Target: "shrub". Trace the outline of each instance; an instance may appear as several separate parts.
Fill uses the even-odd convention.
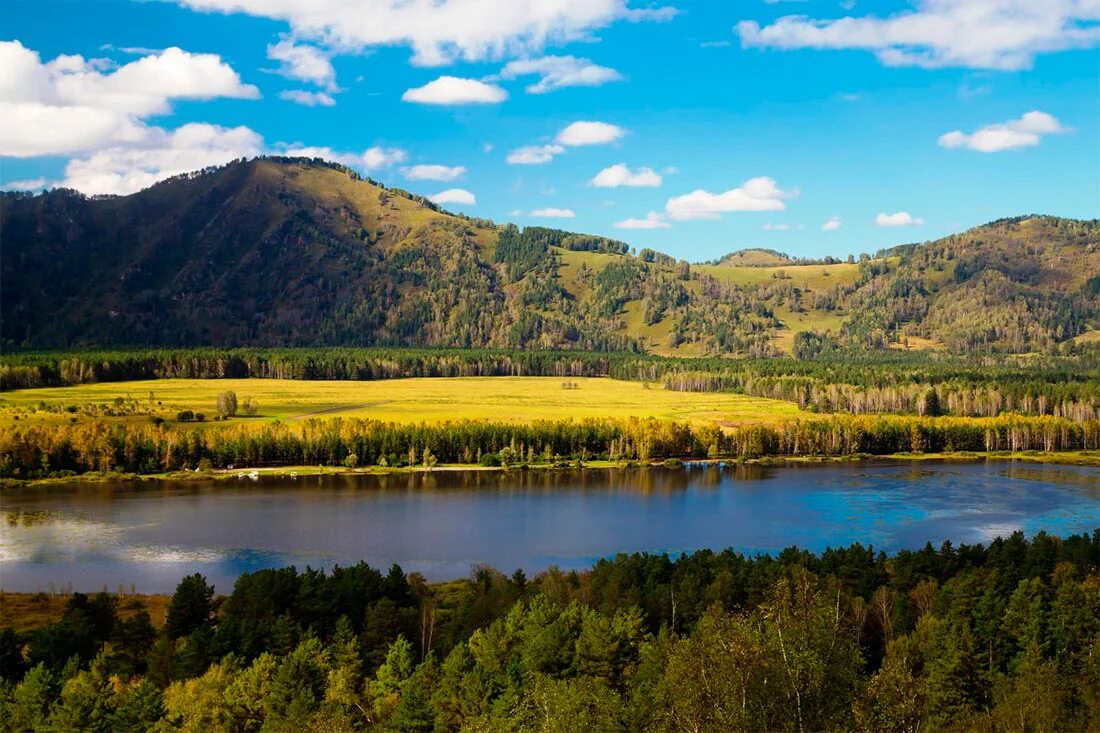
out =
[[[480,460],[480,465],[487,467],[500,467],[502,463],[500,455],[497,453],[484,453]]]

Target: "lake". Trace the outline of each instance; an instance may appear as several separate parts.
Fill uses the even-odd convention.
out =
[[[1062,534],[1089,531],[1100,526],[1100,469],[1001,462],[934,462],[928,461],[783,465],[690,465],[684,468],[516,472],[436,471],[429,474],[272,476],[216,482],[143,482],[55,486],[4,491],[0,505],[0,586],[9,591],[129,589],[147,593],[171,592],[182,575],[200,571],[224,593],[241,572],[286,565],[328,567],[364,561],[384,569],[394,562],[433,581],[466,577],[475,564],[486,563],[508,573],[521,566],[529,575],[548,567],[585,568],[601,558],[634,551],[680,553],[705,548],[771,553],[793,544],[816,551],[857,541],[887,551],[951,542],[985,542],[1018,530]]]

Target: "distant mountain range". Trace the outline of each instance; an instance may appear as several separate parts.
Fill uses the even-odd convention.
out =
[[[269,158],[244,161],[168,180],[131,196],[90,198],[64,189],[36,195],[4,193],[0,199],[0,336],[6,349],[120,345],[223,346],[392,345],[630,350],[683,355],[721,354],[770,355],[832,343],[971,351],[1029,352],[1094,339],[1100,326],[1100,222],[1033,216],[1001,220],[932,242],[897,247],[861,261],[824,260],[810,263],[765,250],[742,250],[711,264],[689,264],[650,249],[634,253],[622,241],[538,227],[519,228],[449,214],[422,197],[365,180],[347,168],[317,160]]]

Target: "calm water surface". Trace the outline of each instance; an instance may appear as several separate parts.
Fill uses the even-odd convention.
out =
[[[437,581],[466,576],[474,564],[487,563],[507,573],[519,566],[532,573],[552,565],[577,569],[620,552],[647,551],[677,553],[704,548],[773,552],[793,544],[816,550],[858,541],[888,551],[943,542],[981,542],[1016,531],[1066,534],[1100,527],[1100,469],[991,462],[837,464],[773,467],[740,466],[571,472],[442,472],[383,476],[275,477],[227,482],[90,484],[6,491],[0,498],[0,584],[7,591],[34,591],[67,586],[88,591],[134,584],[139,592],[170,592],[183,574],[200,571],[224,593],[241,572],[286,565],[325,567],[362,561],[384,568],[395,562]]]

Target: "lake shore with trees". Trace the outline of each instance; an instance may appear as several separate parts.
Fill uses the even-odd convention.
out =
[[[868,464],[898,462],[978,463],[987,462],[1100,467],[1100,450],[1056,451],[1029,450],[1025,451],[964,451],[929,453],[902,452],[886,455],[859,454],[831,456],[798,456],[747,458],[696,458],[683,460],[675,458],[658,461],[562,460],[555,463],[520,464],[511,466],[455,463],[393,467],[369,466],[363,467],[304,465],[268,466],[253,468],[200,469],[159,473],[140,473],[90,471],[80,474],[27,479],[0,478],[0,488],[66,486],[86,483],[149,482],[233,482],[267,476],[299,478],[326,476],[390,475],[449,472],[507,473],[517,471],[548,472],[570,470],[608,471],[645,468],[668,468],[736,465],[767,466],[833,464]]]
[[[1018,532],[983,545],[944,545],[888,555],[858,544],[814,554],[792,547],[772,556],[703,551],[674,558],[658,554],[618,555],[584,571],[504,575],[487,567],[474,568],[467,579],[433,585],[395,565],[386,574],[364,564],[325,571],[284,568],[243,574],[228,594],[218,595],[200,574],[185,577],[170,598],[107,593],[17,598],[22,606],[54,605],[32,622],[0,629],[0,715],[16,729],[44,727],[90,730],[442,730],[540,728],[547,730],[916,730],[1088,730],[1100,720],[1096,646],[1100,641],[1100,528],[1089,535],[1025,537]]]

